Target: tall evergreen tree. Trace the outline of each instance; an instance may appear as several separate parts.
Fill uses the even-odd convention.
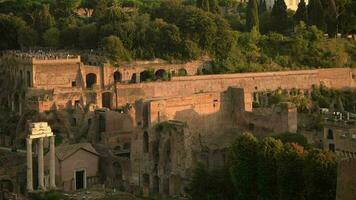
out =
[[[284,1],[285,0],[276,0],[273,6],[271,14],[272,22],[272,24],[274,31],[281,33],[285,31],[288,27],[288,20],[287,11],[287,7]]]
[[[308,6],[307,5],[308,20],[308,24],[310,25],[314,25],[318,27],[318,29],[325,31],[326,25],[325,26],[324,12],[323,7],[320,0],[310,0]]]
[[[305,0],[301,0],[298,5],[298,7],[294,16],[294,18],[295,22],[299,23],[301,21],[307,22],[307,10]]]
[[[327,32],[329,36],[330,37],[334,37],[336,34],[337,30],[337,10],[336,5],[334,0],[329,0],[327,12],[326,17],[327,28]]]
[[[246,25],[246,29],[249,31],[251,31],[253,27],[257,27],[255,28],[259,29],[259,23],[258,10],[257,1],[255,0],[249,0],[248,3],[247,8]]]

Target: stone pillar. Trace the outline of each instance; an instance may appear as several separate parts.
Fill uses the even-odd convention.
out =
[[[50,175],[50,187],[51,189],[55,189],[56,188],[55,181],[55,136],[51,136],[53,137],[50,137],[50,158],[49,163],[50,161],[49,165]]]
[[[27,158],[27,188],[28,192],[32,192],[33,190],[33,177],[32,160],[32,139],[28,138],[26,138]]]
[[[38,141],[38,172],[38,183],[40,191],[45,189],[44,184],[44,169],[43,152],[43,138],[39,138]]]
[[[138,71],[136,74],[136,81],[135,79],[136,83],[140,83],[141,78],[140,75],[141,75]]]

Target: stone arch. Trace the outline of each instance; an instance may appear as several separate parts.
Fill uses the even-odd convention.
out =
[[[122,82],[122,74],[118,71],[114,72],[114,76],[113,74],[114,78],[114,82],[116,83],[118,83]]]
[[[140,82],[144,82],[152,79],[152,77],[150,71],[146,70],[145,70],[141,72],[140,73]]]
[[[168,78],[168,73],[165,71],[167,70],[161,69],[157,70],[155,73],[155,78],[157,79],[159,79],[163,80]]]
[[[112,101],[112,93],[110,92],[106,92],[102,93],[102,107],[103,107],[111,109]]]
[[[188,74],[186,69],[182,68],[181,67],[178,71],[178,76],[187,76]]]
[[[97,82],[97,78],[96,74],[92,73],[90,73],[86,75],[86,88],[93,88],[93,87]]]
[[[131,77],[130,83],[136,83],[137,81],[137,74],[135,73],[133,73]]]
[[[143,138],[143,150],[145,153],[149,152],[149,139],[148,132],[146,131],[144,131]]]
[[[333,130],[332,129],[328,129],[327,139],[333,140],[334,139]]]

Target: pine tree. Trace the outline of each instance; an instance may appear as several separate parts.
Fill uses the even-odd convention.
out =
[[[324,11],[320,0],[310,0],[308,6],[307,5],[308,20],[308,24],[317,26],[317,28],[321,30],[325,30],[326,24],[325,26]]]
[[[272,22],[272,24],[274,31],[281,33],[285,31],[288,27],[287,8],[286,4],[285,4],[284,0],[276,0],[273,6],[271,14]]]
[[[334,0],[329,0],[327,12],[326,18],[327,26],[327,32],[329,36],[330,37],[334,37],[336,34],[337,30],[337,12],[336,5]]]
[[[295,22],[300,23],[298,22],[302,21],[306,22],[307,20],[307,11],[306,4],[304,0],[301,0],[298,5],[298,7],[294,16],[294,18]]]
[[[259,29],[259,24],[258,11],[257,4],[256,0],[249,0],[248,3],[247,8],[246,25],[246,29],[249,31],[251,31],[254,26],[258,29]]]

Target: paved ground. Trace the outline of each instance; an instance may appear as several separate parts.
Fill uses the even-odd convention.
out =
[[[106,189],[107,190],[101,189],[92,189],[84,191],[80,191],[73,193],[65,193],[63,197],[67,200],[144,200],[134,196],[131,194],[123,192]]]

